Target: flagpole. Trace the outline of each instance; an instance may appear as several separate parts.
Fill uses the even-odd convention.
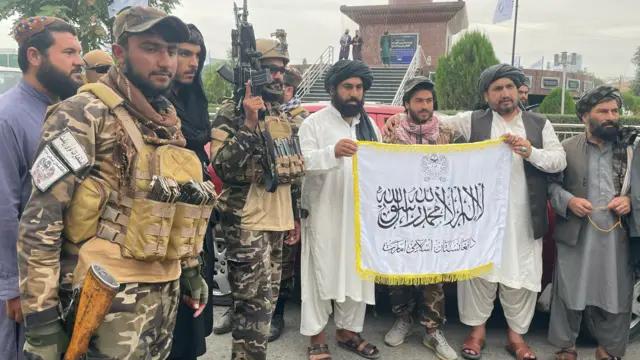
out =
[[[511,64],[513,67],[515,62],[515,58],[516,38],[517,32],[518,14],[519,0],[516,0],[515,7],[515,14],[514,27],[513,38],[512,53],[512,57]]]

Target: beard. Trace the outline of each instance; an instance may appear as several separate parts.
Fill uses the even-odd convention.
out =
[[[408,109],[409,114],[412,121],[419,124],[424,124],[428,122],[432,119],[434,113],[426,109],[418,111],[415,111],[411,109]],[[426,115],[424,114],[428,114],[426,121],[422,119],[421,115]]]
[[[589,127],[591,135],[606,142],[613,142],[618,138],[620,129],[620,125],[615,121],[606,121],[602,123],[598,124],[593,118],[589,117],[588,119]]]
[[[517,107],[516,105],[516,101],[510,98],[501,98],[497,104],[493,103],[490,104],[491,109],[496,112],[502,116],[511,114],[515,111]]]
[[[270,83],[265,89],[262,93],[262,97],[264,101],[271,102],[279,103],[281,104],[284,100],[283,82],[276,80]]]
[[[73,69],[70,73],[66,74],[61,70],[51,63],[46,55],[42,64],[36,73],[36,78],[43,86],[46,90],[57,96],[62,100],[64,100],[75,95],[82,84],[72,78],[72,75],[81,73],[82,69],[80,67]]]
[[[125,73],[128,79],[134,86],[140,90],[145,97],[150,98],[154,98],[160,95],[165,95],[170,88],[171,87],[171,83],[165,87],[161,88],[156,87],[148,78],[146,78],[136,71],[128,56],[125,56],[124,62],[125,68]],[[168,70],[164,69],[162,70],[155,73],[170,73]],[[170,75],[173,77],[173,74]],[[150,75],[154,73],[152,72]]]
[[[363,109],[364,105],[364,95],[362,99],[358,99],[354,97],[349,98],[343,101],[336,92],[332,97],[332,104],[340,113],[344,118],[351,118],[361,113]],[[355,101],[357,104],[349,104],[348,101]]]

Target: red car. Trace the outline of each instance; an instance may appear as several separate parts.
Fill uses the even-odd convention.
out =
[[[548,205],[549,228],[543,239],[543,256],[542,295],[546,290],[547,295],[550,290],[552,279],[556,253],[555,244],[552,238],[553,231],[555,223],[555,214]],[[220,268],[219,274],[218,272],[220,289],[214,289],[214,297],[216,305],[230,305],[231,301],[228,294],[231,292],[222,289],[228,289],[228,283],[226,283],[226,275],[222,276],[221,272],[226,273],[226,263],[224,263],[224,250],[223,239],[216,238],[217,257],[222,260],[216,264],[216,269]],[[374,119],[377,125],[382,128],[388,119],[392,116],[398,113],[404,112],[404,107],[399,106],[375,104],[365,104],[365,109],[371,118]],[[634,288],[633,315],[631,326],[630,339],[634,339],[640,335],[640,281],[637,281]],[[326,107],[329,103],[309,103],[301,105],[311,113],[318,111]],[[538,309],[542,311],[548,312],[550,307],[550,297],[544,296],[539,299]],[[217,184],[221,184],[221,181],[216,177],[211,166],[209,168],[212,177]],[[223,280],[226,284],[220,284]]]

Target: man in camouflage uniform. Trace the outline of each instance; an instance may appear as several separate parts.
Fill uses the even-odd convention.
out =
[[[133,7],[120,13],[114,21],[114,33],[117,43],[112,48],[119,65],[113,68],[92,88],[68,99],[49,109],[31,173],[33,177],[33,191],[20,223],[18,249],[21,301],[27,329],[25,351],[26,359],[57,360],[65,352],[74,323],[79,291],[89,267],[98,263],[121,284],[108,314],[93,335],[87,354],[88,358],[137,359],[165,359],[169,354],[179,297],[197,309],[207,291],[199,270],[198,259],[142,261],[126,255],[122,240],[131,239],[126,232],[131,208],[119,212],[125,202],[140,199],[131,187],[145,174],[138,174],[138,148],[147,149],[169,144],[184,148],[185,142],[175,110],[162,94],[170,87],[177,64],[177,43],[189,40],[189,31],[183,22],[158,10],[145,7]],[[77,217],[93,209],[75,205],[86,197],[87,184],[96,184],[102,211],[97,228],[84,240],[77,240],[71,231],[84,223]],[[109,228],[116,235],[109,240],[104,236]],[[108,209],[115,211],[117,215],[109,220]]]
[[[259,131],[258,111],[265,110],[267,117],[276,117],[291,124],[288,117],[281,109],[283,90],[283,79],[289,59],[286,46],[275,40],[256,40],[257,50],[262,53],[260,60],[262,68],[270,69],[272,81],[261,94],[252,94],[251,86],[247,85],[246,95],[243,101],[244,115],[236,116],[234,101],[227,101],[217,113],[212,132],[211,153],[214,170],[224,183],[223,190],[218,203],[218,209],[226,243],[226,252],[229,269],[229,279],[234,303],[231,311],[232,329],[232,360],[265,360],[272,312],[278,297],[281,278],[281,272],[283,240],[291,246],[299,240],[299,221],[294,206],[298,201],[292,199],[291,184],[280,184],[274,193],[266,192],[263,183],[263,163],[267,150]]]
[[[278,339],[284,330],[285,325],[284,318],[284,313],[285,305],[288,299],[292,298],[295,285],[295,269],[296,257],[300,248],[299,242],[294,245],[289,245],[285,243],[283,247],[283,252],[282,271],[279,296],[276,305],[271,322],[271,328],[269,341],[274,341]],[[306,119],[310,114],[307,110],[302,107],[300,101],[295,95],[298,88],[302,80],[302,76],[296,68],[288,66],[284,76],[284,83],[283,104],[281,108],[289,117],[292,122],[292,130],[296,134],[304,119]],[[295,195],[296,200],[300,198],[299,194],[301,189],[301,183],[292,183],[292,191]]]

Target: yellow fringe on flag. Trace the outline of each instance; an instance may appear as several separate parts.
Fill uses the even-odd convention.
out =
[[[444,282],[454,282],[472,279],[489,272],[493,269],[493,262],[473,269],[441,274],[417,275],[395,275],[381,274],[367,269],[363,269],[359,249],[357,249],[357,272],[361,279],[371,281],[379,284],[395,286],[400,285],[426,285]]]
[[[360,201],[358,163],[358,152],[352,156],[352,172],[354,184],[354,222],[356,257],[356,270],[359,276],[364,280],[372,281],[379,284],[390,285],[425,285],[444,282],[452,282],[468,280],[490,272],[493,268],[493,262],[476,268],[449,273],[441,274],[413,275],[414,274],[400,275],[396,275],[382,274],[362,267],[361,244],[360,209]],[[489,140],[473,143],[437,145],[409,145],[387,144],[375,142],[363,141],[357,141],[359,146],[370,146],[384,151],[405,152],[439,153],[452,152],[460,152],[480,150],[497,146],[504,143],[505,137],[494,140]]]

